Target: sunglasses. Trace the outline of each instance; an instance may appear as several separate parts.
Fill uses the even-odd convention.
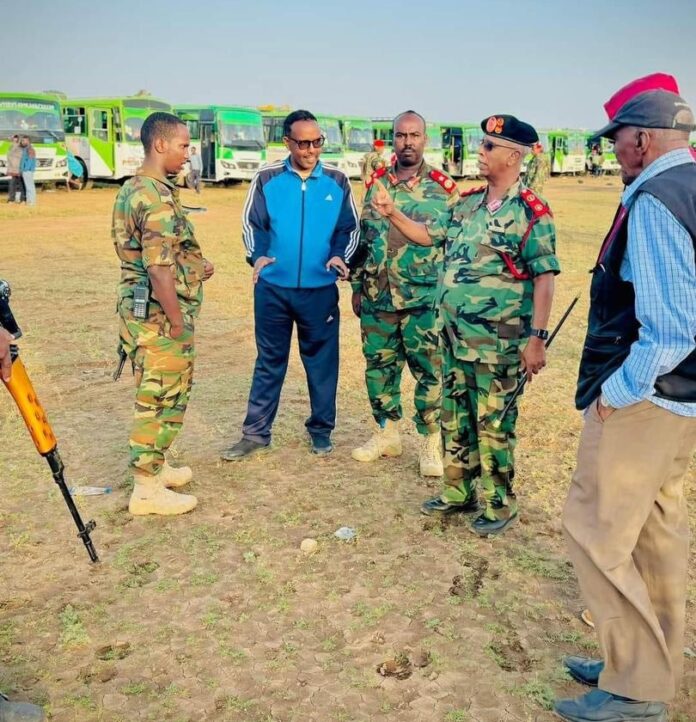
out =
[[[287,136],[289,140],[293,141],[297,146],[300,150],[306,150],[310,148],[310,146],[314,148],[319,148],[323,146],[325,142],[325,138],[323,135],[318,138],[311,140],[297,140],[291,136]]]
[[[511,151],[519,152],[517,149],[501,144],[494,143],[488,140],[481,140],[480,145],[486,152],[490,152],[496,147],[504,148]]]

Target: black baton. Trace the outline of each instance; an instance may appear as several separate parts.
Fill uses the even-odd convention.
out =
[[[528,377],[525,372],[523,376],[519,381],[511,397],[503,409],[499,417],[493,423],[493,427],[497,429],[500,427],[505,417],[526,384]],[[577,295],[572,301],[555,327],[545,343],[547,350],[551,344],[575,306],[581,295]]]

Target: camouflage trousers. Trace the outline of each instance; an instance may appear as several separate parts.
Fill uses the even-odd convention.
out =
[[[495,428],[493,424],[511,396],[519,378],[519,366],[464,362],[457,359],[446,349],[443,354],[443,383],[442,428],[444,447],[445,488],[441,497],[451,502],[466,502],[476,494],[476,481],[479,481],[481,499],[486,505],[485,516],[491,520],[504,519],[517,512],[517,501],[513,490],[514,464],[513,454],[516,443],[515,426],[517,415],[516,402],[507,414],[500,428]]]
[[[368,394],[374,418],[380,424],[387,420],[397,420],[402,417],[401,392],[401,378],[403,367],[406,362],[416,381],[414,400],[416,411],[414,418],[419,434],[436,433],[440,428],[441,383],[441,365],[436,311],[427,307],[392,312],[375,310],[363,297],[361,316],[361,331],[366,367],[365,377]]]
[[[156,324],[144,322],[121,316],[120,335],[125,350],[133,362],[135,370],[136,394],[133,424],[129,438],[130,468],[152,475],[158,474],[164,462],[164,455],[181,429],[192,386],[194,358],[194,340],[192,320],[186,319],[185,330],[179,338],[173,340]]]

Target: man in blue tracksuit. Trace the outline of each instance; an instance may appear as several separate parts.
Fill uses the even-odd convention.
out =
[[[319,159],[324,139],[315,117],[306,110],[297,110],[284,120],[284,142],[290,154],[285,160],[260,169],[252,182],[243,211],[243,238],[249,263],[253,265],[255,332],[258,353],[241,440],[221,454],[225,461],[239,460],[270,445],[272,425],[277,412],[282,386],[287,369],[293,325],[297,325],[300,354],[307,376],[311,413],[305,424],[312,441],[312,451],[317,454],[329,454],[333,449],[330,435],[335,425],[339,351],[339,317],[337,279],[348,279],[347,263],[357,247],[359,231],[358,218],[348,179],[340,170],[322,165]]]

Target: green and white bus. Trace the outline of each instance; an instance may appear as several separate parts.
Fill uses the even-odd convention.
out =
[[[67,146],[82,165],[87,179],[100,179],[119,180],[133,176],[145,158],[139,134],[145,119],[154,112],[160,111],[172,113],[173,109],[169,103],[146,96],[133,97],[68,99],[61,101]]]
[[[291,111],[286,108],[275,108],[271,106],[261,106],[260,110],[263,118],[263,125],[266,144],[267,163],[274,163],[287,157],[288,151],[283,142],[283,121]],[[348,175],[347,171],[339,120],[337,116],[324,115],[316,114],[317,121],[326,140],[321,153],[321,162],[327,165],[333,165]]]
[[[363,156],[373,148],[374,134],[370,118],[350,117],[341,117],[340,122],[344,147],[346,173],[350,179],[360,179]]]
[[[34,176],[36,184],[66,179],[68,174],[64,132],[61,120],[60,101],[58,97],[48,93],[27,93],[1,92],[0,97],[0,178],[7,178],[7,153],[11,145],[12,135],[28,136],[36,152],[37,166]]]
[[[586,169],[585,136],[582,130],[568,129],[552,129],[539,131],[539,139],[550,160],[550,171],[552,175],[561,174],[584,174]]]
[[[209,182],[219,182],[249,180],[266,161],[266,146],[261,113],[257,109],[240,106],[207,105],[202,106],[184,105],[175,107],[175,113],[187,124],[191,138],[191,144],[200,153],[203,167],[202,179]]]
[[[603,156],[602,171],[606,174],[617,174],[621,170],[616,157],[613,143],[610,139],[602,137],[601,139],[592,140],[593,132],[585,132],[586,171],[589,172],[591,169],[591,163],[590,159],[592,148],[599,144]]]
[[[427,164],[436,169],[443,170],[444,162],[444,157],[442,141],[442,131],[440,123],[426,122],[426,129],[427,141],[424,154],[424,158]],[[375,139],[380,139],[384,141],[385,145],[385,151],[384,153],[385,161],[389,162],[393,153],[393,119],[377,118],[372,118],[372,125]]]
[[[459,123],[441,123],[445,170],[455,178],[475,178],[479,175],[478,160],[478,154],[480,143],[483,137],[483,132],[479,125]]]

